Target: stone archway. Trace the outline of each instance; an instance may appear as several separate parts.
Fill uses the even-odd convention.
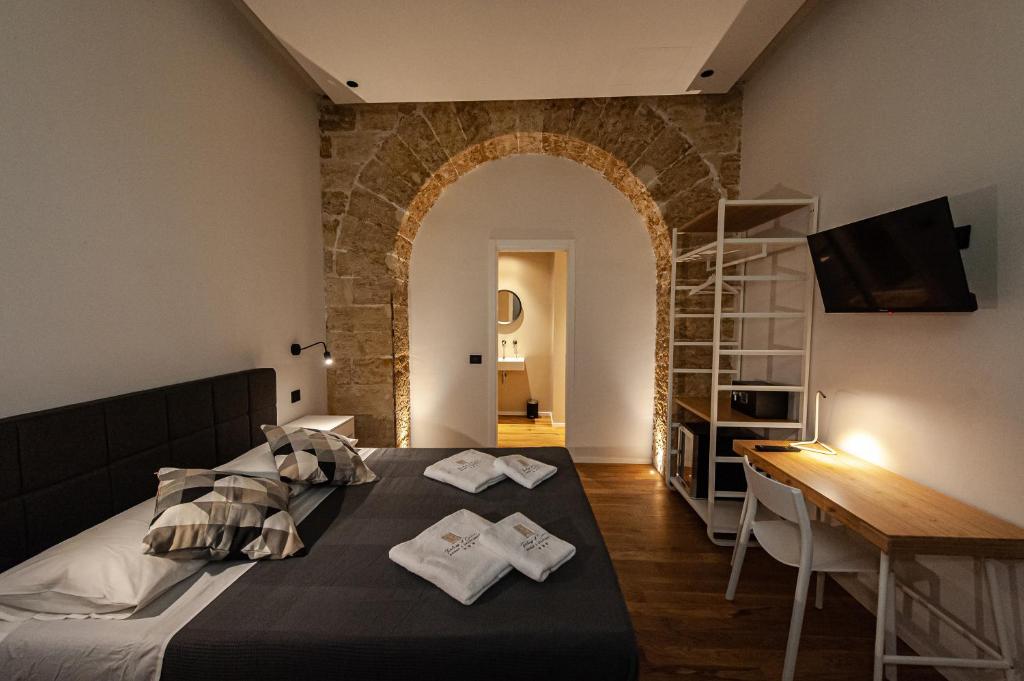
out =
[[[408,261],[420,222],[448,184],[485,162],[518,154],[546,154],[575,160],[601,174],[630,200],[646,224],[657,263],[656,397],[654,411],[654,452],[659,458],[668,441],[668,365],[670,230],[715,205],[719,198],[735,196],[738,189],[741,95],[738,91],[727,95],[491,102],[358,105],[321,104],[320,127],[327,340],[336,362],[328,372],[328,400],[331,413],[355,414],[360,439],[370,446],[408,445],[409,431]]]
[[[471,170],[487,162],[522,154],[543,154],[573,160],[598,172],[627,198],[644,221],[655,257],[656,273],[656,322],[654,356],[655,366],[655,382],[653,444],[655,455],[659,459],[668,442],[668,358],[670,311],[671,240],[668,227],[657,204],[646,187],[624,162],[595,145],[563,134],[551,133],[517,133],[498,136],[463,149],[439,168],[417,192],[403,218],[388,265],[391,274],[393,295],[396,300],[408,301],[409,263],[413,244],[423,219],[447,187]],[[396,439],[399,446],[410,446],[410,390],[408,305],[393,305],[394,374]]]

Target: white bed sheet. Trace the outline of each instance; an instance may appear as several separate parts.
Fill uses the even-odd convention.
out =
[[[210,563],[197,573],[174,586],[159,598],[127,619],[117,620],[27,620],[23,622],[0,622],[0,677],[6,681],[94,681],[98,679],[110,679],[158,681],[165,649],[172,636],[256,563],[231,561]],[[291,512],[297,523],[310,514],[335,488],[318,486],[292,498]],[[365,461],[379,450],[360,448],[360,453]]]

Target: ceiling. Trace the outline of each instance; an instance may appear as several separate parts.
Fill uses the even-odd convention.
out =
[[[487,0],[242,0],[315,81],[336,102],[401,102],[532,99],[653,95],[728,91],[805,1],[800,0]],[[700,75],[706,68],[715,70],[709,78]],[[357,81],[357,88],[345,86],[346,81]]]

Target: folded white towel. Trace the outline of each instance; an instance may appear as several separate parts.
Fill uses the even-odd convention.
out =
[[[576,550],[573,545],[550,534],[521,513],[516,512],[481,532],[479,541],[485,548],[511,563],[519,571],[538,582],[542,582],[554,571],[574,556]]]
[[[514,481],[523,486],[532,489],[542,482],[556,473],[558,469],[554,466],[517,454],[499,457],[495,462],[495,469],[504,474]]]
[[[471,449],[459,453],[439,461],[427,467],[423,473],[427,477],[442,482],[450,484],[458,488],[471,493],[477,493],[504,479],[505,474],[496,470],[495,465],[495,457],[488,454]]]
[[[479,543],[480,533],[493,525],[489,521],[470,511],[463,509],[448,516],[421,533],[413,539],[394,546],[389,552],[389,558],[411,572],[431,582],[464,605],[470,605],[512,569],[508,561],[485,549]]]

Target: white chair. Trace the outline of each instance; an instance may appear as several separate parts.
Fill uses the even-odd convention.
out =
[[[733,559],[733,565],[725,599],[733,601],[751,533],[766,552],[781,563],[799,568],[782,677],[783,681],[793,680],[811,573],[818,572],[821,581],[824,573],[872,572],[878,568],[878,554],[872,547],[842,528],[811,520],[801,491],[771,479],[758,471],[745,458],[744,467],[748,489],[740,523],[740,531]],[[757,519],[760,505],[773,513],[766,519]],[[819,581],[817,605],[820,609],[823,582]]]

